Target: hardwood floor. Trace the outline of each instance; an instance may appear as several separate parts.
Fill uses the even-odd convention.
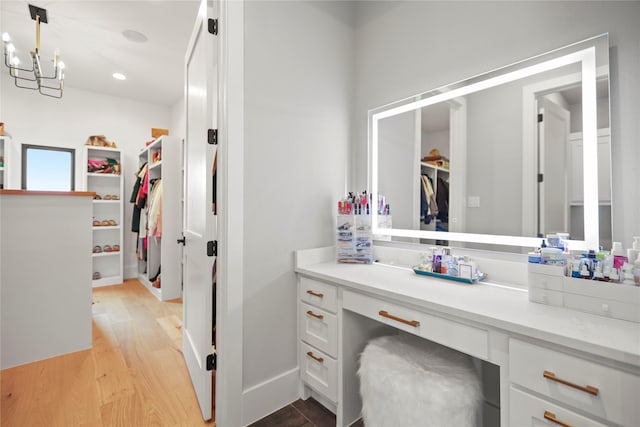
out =
[[[0,410],[1,426],[50,426],[54,427],[89,426],[215,426],[214,422],[206,423],[202,421],[198,405],[181,352],[182,301],[160,302],[136,280],[127,280],[124,284],[93,289],[93,348],[86,350],[0,371],[1,406]]]

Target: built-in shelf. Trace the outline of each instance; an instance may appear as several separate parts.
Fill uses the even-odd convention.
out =
[[[119,251],[92,253],[93,273],[100,273],[101,279],[91,281],[93,287],[112,285],[123,283],[123,231],[121,225],[123,221],[123,176],[122,153],[120,149],[108,147],[85,146],[85,189],[103,197],[108,196],[117,196],[118,200],[93,199],[93,219],[101,222],[107,220],[115,221],[116,225],[92,226],[93,234],[93,247],[98,246],[102,248],[106,245],[112,246],[117,245],[121,247]],[[120,164],[120,173],[110,173],[88,172],[87,167],[89,159],[107,161],[112,165],[113,159]],[[101,231],[109,231],[105,233]]]
[[[435,170],[444,172],[449,173],[449,169],[438,166],[425,162],[421,162],[421,166],[422,166],[434,169]]]
[[[182,296],[181,264],[182,258],[181,250],[175,241],[182,237],[182,205],[180,201],[182,196],[181,161],[181,145],[177,137],[162,136],[156,139],[139,153],[138,158],[140,169],[146,163],[149,182],[149,194],[146,200],[150,201],[154,186],[160,183],[162,191],[162,218],[161,222],[162,230],[161,237],[153,236],[150,230],[148,237],[143,229],[138,237],[147,237],[148,242],[145,259],[138,262],[139,279],[159,300],[171,300]],[[150,284],[160,270],[161,288],[155,288]],[[142,210],[141,215],[149,215],[146,207]],[[159,161],[157,156],[160,151],[162,153]]]
[[[98,177],[113,178],[117,178],[117,179],[121,178],[121,174],[109,173],[91,173],[87,172],[87,176],[90,177]]]
[[[120,255],[120,251],[110,251],[112,252],[107,252],[93,253],[92,256],[95,257],[116,256],[115,255]]]

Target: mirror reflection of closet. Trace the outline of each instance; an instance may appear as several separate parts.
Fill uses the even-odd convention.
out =
[[[420,127],[420,226],[420,230],[441,231],[449,231],[450,156],[450,107],[448,103],[440,103],[418,110]],[[431,244],[449,244],[445,241],[422,239],[420,243]]]

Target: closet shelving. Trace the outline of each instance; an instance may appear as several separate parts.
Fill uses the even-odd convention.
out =
[[[93,244],[94,252],[92,253],[93,269],[92,286],[97,287],[123,283],[123,203],[122,151],[116,148],[92,146],[84,146],[85,167],[84,186],[87,191],[95,192],[97,196],[93,201]],[[113,168],[100,170],[90,166],[89,161],[105,162],[120,165]],[[94,251],[99,247],[99,252]]]
[[[147,237],[146,257],[138,258],[138,269],[139,279],[148,289],[151,293],[161,300],[170,300],[182,297],[181,264],[180,247],[177,242],[181,235],[182,223],[181,216],[182,202],[181,179],[181,145],[178,137],[162,136],[152,142],[139,153],[139,170],[144,163],[148,164],[149,191],[151,191],[152,183],[161,180],[162,186],[161,225],[161,236],[155,236],[149,235],[149,231],[141,228],[148,220],[149,216],[148,203],[141,213],[145,217],[141,224],[139,237]],[[152,279],[156,278],[160,270],[160,288],[154,287]]]
[[[449,178],[449,169],[426,162],[420,162],[421,170],[421,174],[427,175],[431,178],[434,194],[438,194],[438,178],[443,178],[446,182]],[[437,219],[433,219],[430,224],[424,224],[424,222],[421,222],[421,230],[435,230],[436,228]]]

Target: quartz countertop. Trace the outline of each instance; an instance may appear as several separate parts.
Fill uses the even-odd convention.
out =
[[[331,261],[327,262],[311,258],[309,264],[298,262],[295,271],[303,276],[336,283],[347,289],[352,289],[431,311],[500,329],[510,333],[538,339],[576,350],[583,351],[640,368],[640,323],[620,320],[573,310],[530,302],[526,289],[518,289],[490,283],[466,284],[416,274],[409,268],[374,263],[373,265],[341,264]],[[301,259],[302,250],[297,253],[297,260]]]

